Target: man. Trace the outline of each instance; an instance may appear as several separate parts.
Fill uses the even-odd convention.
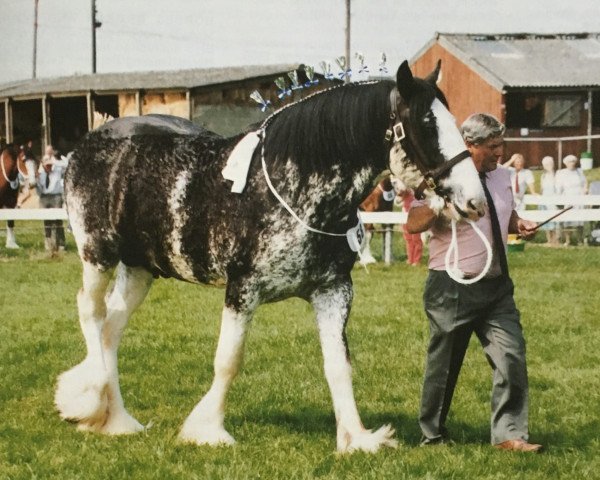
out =
[[[48,145],[40,167],[37,186],[39,197],[40,208],[61,208],[63,205],[63,177],[68,161],[65,157],[60,158],[51,145]],[[45,248],[48,253],[53,254],[57,251],[65,251],[65,234],[62,220],[44,220],[45,238]]]
[[[502,156],[504,127],[495,117],[484,114],[475,114],[468,118],[461,127],[464,140],[482,180],[488,203],[484,216],[476,223],[493,247],[493,259],[489,272],[482,280],[470,285],[461,284],[451,279],[445,271],[445,255],[451,241],[451,230],[446,217],[456,215],[451,204],[440,211],[431,208],[423,201],[413,203],[407,222],[408,230],[414,234],[431,229],[429,268],[424,294],[424,307],[430,322],[430,337],[419,421],[423,433],[422,446],[447,442],[446,420],[454,390],[471,334],[475,332],[493,369],[491,441],[497,448],[516,451],[538,452],[543,446],[528,443],[528,385],[525,355],[525,343],[522,333],[519,313],[513,299],[513,284],[508,274],[505,249],[508,233],[519,233],[524,239],[534,236],[536,224],[520,218],[515,211],[508,170],[497,167]],[[459,267],[466,277],[476,277],[484,268],[487,256],[484,245],[471,226],[464,221],[457,225]]]

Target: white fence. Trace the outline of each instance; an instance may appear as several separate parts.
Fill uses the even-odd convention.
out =
[[[525,205],[545,205],[552,208],[545,210],[525,210],[518,212],[521,217],[530,220],[540,222],[550,217],[559,211],[556,207],[558,205],[565,206],[569,205],[591,207],[600,207],[600,195],[568,196],[547,196],[525,195]],[[48,209],[0,209],[0,221],[9,220],[67,220],[68,218],[65,210],[60,208],[52,208]],[[407,214],[403,212],[361,212],[362,222],[385,225],[396,225],[406,223]],[[570,210],[554,220],[558,222],[573,221],[600,221],[600,209],[588,208]]]
[[[584,208],[569,210],[555,219],[554,222],[581,221],[600,221],[600,208],[592,208],[600,206],[600,195],[564,196],[551,196],[525,195],[524,204],[534,206],[544,205],[550,208],[543,210],[525,210],[519,211],[519,215],[524,219],[541,222],[549,218],[561,210],[556,206],[580,206]],[[394,226],[406,223],[407,214],[403,212],[361,212],[360,215],[363,222],[381,225],[384,238],[383,245],[383,258],[386,264],[391,263],[392,238]],[[68,220],[66,210],[55,208],[50,209],[0,209],[0,221],[9,220],[51,220],[55,219]]]

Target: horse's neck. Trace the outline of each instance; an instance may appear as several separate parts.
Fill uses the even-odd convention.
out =
[[[5,150],[1,155],[0,159],[2,163],[1,168],[3,169],[3,173],[7,175],[9,180],[14,180],[17,175],[17,163],[13,157],[9,152]]]
[[[371,167],[366,166],[354,172],[350,172],[338,166],[333,168],[328,174],[320,174],[314,173],[307,184],[301,186],[295,181],[296,175],[292,167],[287,171],[285,184],[280,187],[280,191],[289,193],[284,197],[289,198],[290,206],[298,212],[324,212],[328,218],[335,222],[339,222],[339,219],[353,217],[360,204],[371,191],[374,180],[380,172]]]

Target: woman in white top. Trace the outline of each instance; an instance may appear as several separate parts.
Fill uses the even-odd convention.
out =
[[[533,174],[529,169],[525,168],[525,160],[523,155],[517,153],[512,156],[510,160],[504,164],[511,172],[511,186],[516,206],[515,210],[525,210],[525,205],[523,201],[525,195],[528,189],[530,194],[535,194],[535,182]]]
[[[588,183],[581,169],[577,167],[578,158],[574,155],[567,155],[562,161],[565,167],[557,172],[555,178],[555,183],[556,193],[560,195],[583,195],[587,193]],[[573,229],[576,235],[574,240],[578,244],[583,238],[583,222],[577,221],[573,222],[566,222],[563,224],[565,228]],[[570,240],[568,232],[565,232],[565,245],[568,245]],[[582,208],[580,205],[573,208]]]

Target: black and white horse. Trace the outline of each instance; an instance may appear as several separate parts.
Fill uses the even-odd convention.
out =
[[[324,360],[324,370],[331,391],[337,424],[337,450],[375,451],[381,446],[395,446],[390,425],[374,431],[363,428],[354,399],[345,329],[353,296],[351,273],[356,256],[346,239],[346,231],[357,225],[357,207],[370,190],[377,175],[390,166],[395,175],[415,178],[415,167],[406,160],[415,161],[438,181],[435,190],[466,216],[477,218],[486,201],[471,158],[465,158],[463,141],[440,91],[435,86],[437,71],[427,80],[414,79],[405,61],[397,72],[397,80],[348,85],[320,92],[275,113],[261,126],[259,146],[253,152],[244,192],[231,193],[231,183],[221,176],[226,162],[243,135],[224,139],[177,117],[155,116],[117,119],[88,134],[73,154],[66,176],[66,205],[83,267],[83,286],[78,295],[79,318],[88,351],[84,361],[59,377],[55,402],[62,418],[77,422],[81,429],[111,434],[124,434],[143,430],[143,426],[126,411],[120,391],[117,366],[117,348],[129,317],[145,298],[155,277],[170,277],[200,284],[224,277],[227,283],[212,386],[186,419],[179,438],[197,444],[233,444],[234,440],[224,427],[224,398],[241,365],[246,332],[255,309],[261,304],[298,296],[314,306]],[[107,287],[116,269],[114,287],[107,295]],[[283,208],[284,201],[295,216]]]

